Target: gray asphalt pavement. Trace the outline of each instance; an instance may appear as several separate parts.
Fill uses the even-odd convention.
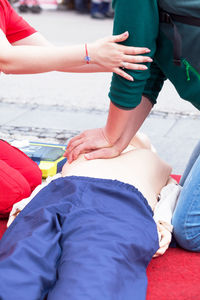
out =
[[[45,142],[66,143],[69,138],[81,131],[90,128],[102,126],[105,124],[109,102],[107,94],[109,89],[111,74],[65,74],[53,72],[48,74],[30,75],[1,75],[0,112],[0,137],[7,139],[27,139],[36,141],[40,140]],[[172,85],[167,81],[151,114],[144,124],[142,130],[150,136],[152,141],[161,157],[170,163],[173,167],[175,173],[182,173],[186,162],[194,146],[199,139],[200,125],[200,113],[188,103],[180,99]],[[41,15],[27,14],[23,15],[27,20],[51,41],[56,45],[73,44],[89,42],[101,37],[112,34],[112,20],[92,20],[89,15],[80,15],[73,11],[43,11]]]

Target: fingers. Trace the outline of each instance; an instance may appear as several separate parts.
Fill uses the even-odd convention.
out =
[[[115,148],[113,147],[109,147],[111,148],[104,148],[93,151],[88,153],[84,155],[87,160],[97,159],[104,158],[104,159],[111,158],[115,157],[119,155],[119,151]]]
[[[69,161],[69,155],[74,149],[75,148],[77,147],[84,142],[84,139],[80,137],[75,139],[73,140],[75,141],[71,141],[70,139],[70,142],[67,146],[67,148],[63,156],[68,158]]]
[[[72,161],[77,159],[80,154],[95,150],[96,149],[105,148],[110,146],[110,145],[104,133],[102,128],[96,128],[98,129],[88,130],[84,131],[84,132],[70,140],[68,144],[67,149],[64,154],[64,156],[68,158],[68,163],[71,163]]]
[[[169,245],[165,245],[167,246],[160,247],[156,253],[155,253],[153,257],[155,258],[160,256],[164,254],[169,247]]]
[[[134,78],[123,70],[124,69],[118,68],[113,68],[113,72],[126,79],[126,80],[133,81],[134,81]],[[123,67],[124,65],[127,66],[122,68],[124,68],[132,70],[139,70],[144,71],[148,69],[148,67],[144,65],[130,64],[123,63]]]
[[[123,68],[131,70],[147,70],[148,68],[146,65],[136,64],[123,62],[122,64],[122,68]]]
[[[147,56],[135,55],[137,56],[129,55],[124,55],[124,61],[128,63],[142,63],[151,62],[149,63],[153,62],[153,59]]]
[[[121,69],[119,68],[115,68],[114,67],[113,72],[126,79],[130,81],[134,81],[133,77]]]
[[[153,257],[157,257],[163,255],[169,247],[170,242],[165,240],[165,241],[162,242],[164,243],[160,243],[160,247]]]
[[[109,39],[112,43],[113,42],[117,43],[125,41],[129,36],[129,35],[128,31],[125,32],[119,35],[109,37]]]
[[[159,257],[160,256],[164,254],[168,248],[168,246],[160,248],[159,249],[154,255],[153,258]]]
[[[162,248],[167,246],[168,247],[171,241],[171,233],[169,231],[165,231],[162,235],[162,237],[160,243],[160,247]]]
[[[122,49],[121,50],[124,54],[131,55],[137,55],[149,53],[152,51],[148,48],[144,47],[136,47],[128,46],[120,45],[118,46]]]
[[[82,133],[78,135],[70,139],[70,140],[67,145],[67,149],[71,148],[72,146],[73,148],[73,143],[82,138]]]
[[[126,53],[124,54],[129,54],[134,55],[143,54],[151,52],[151,50],[149,48],[145,47],[138,47],[126,46],[120,45],[122,52]],[[109,41],[117,43],[125,41],[129,36],[129,32],[127,31],[119,35],[108,37]]]
[[[85,142],[81,143],[74,148],[74,150],[69,152],[68,157],[68,162],[70,163],[78,158],[79,155],[83,153],[86,153],[87,151],[92,149],[92,146],[90,142]]]
[[[153,61],[150,57],[144,56],[130,56],[126,55],[123,60],[125,60],[121,63],[121,67],[126,69],[133,70],[146,70],[149,68],[145,65],[141,64],[142,63],[148,62],[151,63]]]
[[[156,257],[163,255],[169,247],[171,240],[172,236],[171,232],[167,231],[169,230],[163,229],[163,227],[159,225],[158,227],[159,231],[159,232],[161,236],[159,244],[160,248],[158,250],[154,255],[153,257],[155,258]]]
[[[65,152],[64,156],[67,157],[68,163],[72,163],[74,160],[78,158],[78,157],[81,153],[85,153],[86,152],[87,144],[84,140],[80,138],[76,141],[74,141],[73,145],[70,146],[72,147],[67,148],[66,152]]]

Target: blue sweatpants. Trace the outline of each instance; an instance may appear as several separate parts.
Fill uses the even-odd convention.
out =
[[[37,194],[35,198],[27,205],[7,230],[0,242],[0,300],[42,300],[46,295],[48,300],[145,300],[147,283],[146,268],[153,255],[158,248],[158,238],[156,226],[152,217],[152,211],[146,200],[138,190],[132,186],[118,181],[71,176],[55,180]]]

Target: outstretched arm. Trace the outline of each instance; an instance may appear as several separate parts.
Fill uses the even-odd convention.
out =
[[[150,50],[146,48],[128,47],[119,44],[117,43],[128,39],[128,31],[121,35],[100,39],[93,43],[88,44],[88,53],[91,58],[90,64],[86,64],[85,57],[86,56],[85,45],[56,47],[44,43],[41,37],[41,47],[39,43],[33,46],[33,43],[16,43],[11,46],[2,30],[0,30],[0,47],[1,51],[0,56],[0,68],[2,72],[14,74],[26,74],[47,72],[51,71],[74,72],[115,72],[120,75],[129,80],[134,80],[131,76],[124,71],[121,67],[126,67],[126,69],[132,69],[145,70],[147,66],[139,64],[150,60],[150,58],[138,54],[148,53]]]

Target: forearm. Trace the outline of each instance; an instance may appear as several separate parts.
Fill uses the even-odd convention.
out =
[[[106,125],[104,131],[106,137],[111,145],[115,143],[122,135],[127,127],[128,124],[133,113],[133,110],[125,110],[121,109],[116,106],[111,102],[110,103],[109,112]]]
[[[106,136],[112,144],[118,141],[118,143],[123,149],[129,144],[131,140],[135,135],[152,109],[152,105],[148,98],[143,96],[140,104],[135,108],[131,110],[126,110],[120,109],[111,103],[110,106],[109,114],[107,122],[105,129],[105,134]]]
[[[24,39],[17,41],[12,44],[14,46],[44,46],[46,47],[55,46],[50,42],[38,32],[35,33],[30,36]],[[69,67],[67,68],[68,72],[86,73],[88,72],[92,73],[93,72],[105,72],[104,68],[102,66],[92,63],[94,64],[89,64],[89,65],[85,63],[84,65],[76,67],[69,68]]]
[[[60,71],[67,72],[73,68],[79,67],[85,64],[84,58],[85,54],[84,45],[77,46],[51,47],[29,46],[17,46],[15,47],[11,46],[7,46],[4,50],[5,54],[1,55],[0,68],[4,73],[11,74],[30,74],[47,72],[52,71]]]
[[[84,65],[76,67],[70,68],[68,68],[68,72],[75,73],[88,73],[105,72],[105,70],[102,66],[95,64],[84,64]]]

